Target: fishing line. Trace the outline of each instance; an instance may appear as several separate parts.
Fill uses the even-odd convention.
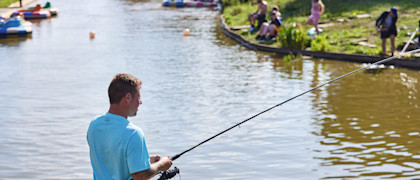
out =
[[[282,102],[271,107],[257,114],[256,114],[249,118],[217,134],[205,140],[190,148],[186,150],[181,153],[175,155],[175,156],[171,157],[172,162],[173,161],[177,159],[184,154],[207,142],[217,137],[234,128],[239,126],[244,123],[256,117],[273,109],[284,104],[297,98],[307,93],[308,93],[333,82],[360,71],[368,68],[374,65],[382,64],[402,56],[408,54],[419,52],[420,52],[420,49],[416,49],[418,50],[413,50],[408,52],[399,54],[399,55],[384,59],[368,65],[364,67],[358,69],[335,78],[322,84],[315,87],[299,94]]]

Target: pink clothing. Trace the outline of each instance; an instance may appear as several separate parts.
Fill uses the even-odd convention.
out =
[[[312,23],[315,25],[316,23],[317,25],[321,17],[321,12],[317,10],[314,10],[312,7],[311,12],[311,14],[309,18],[311,21],[312,19]]]

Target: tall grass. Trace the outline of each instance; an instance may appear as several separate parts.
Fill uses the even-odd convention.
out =
[[[0,0],[0,7],[2,8],[10,6],[11,4],[15,2],[19,2],[19,0]]]

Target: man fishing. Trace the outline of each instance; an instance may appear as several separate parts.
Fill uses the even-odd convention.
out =
[[[90,124],[87,134],[87,139],[90,149],[90,156],[94,179],[118,179],[123,180],[132,179],[137,180],[150,179],[161,171],[165,171],[169,169],[173,162],[168,157],[161,157],[157,155],[153,155],[149,156],[145,140],[142,129],[128,121],[127,117],[131,117],[136,115],[140,104],[142,104],[140,90],[142,82],[134,76],[126,74],[116,74],[110,84],[108,90],[108,94],[110,102],[110,107],[107,113],[94,119]]]

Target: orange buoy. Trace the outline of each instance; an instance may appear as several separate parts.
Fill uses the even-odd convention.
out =
[[[189,36],[190,32],[190,30],[188,29],[184,29],[183,34],[185,36]]]
[[[95,37],[95,33],[96,32],[92,31],[89,33],[90,39],[94,39]]]

